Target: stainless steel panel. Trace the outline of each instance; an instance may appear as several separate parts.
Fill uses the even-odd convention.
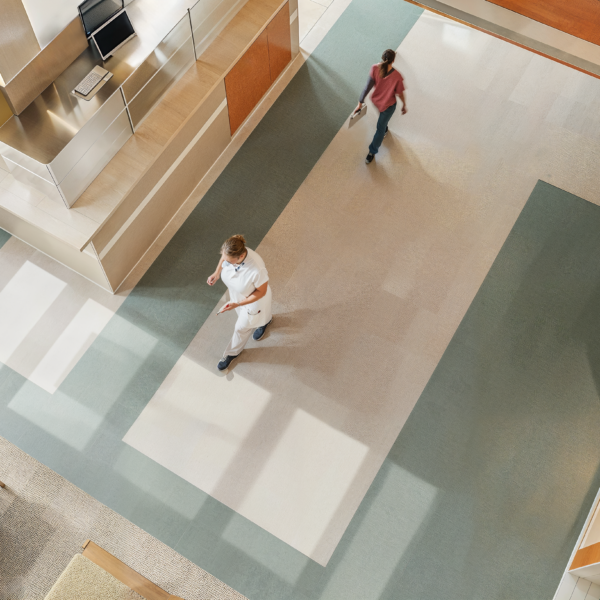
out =
[[[124,84],[123,88],[127,102],[131,102],[140,91],[154,76],[173,56],[191,36],[191,31],[189,19],[186,15],[161,42],[146,60]]]
[[[187,9],[192,4],[192,0],[170,0],[164,3],[153,0],[136,0],[126,10],[138,35],[117,51],[115,55],[104,63],[96,52],[88,48],[48,87],[17,117],[10,118],[0,129],[0,140],[42,164],[50,164],[101,107],[151,54],[175,25],[187,17]],[[70,91],[97,65],[103,66],[114,75],[91,100],[87,101],[72,95]]]
[[[184,44],[138,94],[129,104],[129,110],[134,127],[136,128],[168,89],[178,78],[186,70],[195,62],[195,58],[191,35]]]
[[[42,164],[49,164],[58,156],[80,131],[114,95],[120,97],[119,86],[133,71],[132,67],[126,63],[111,62],[114,56],[104,66],[112,72],[113,76],[90,101],[84,100],[71,94],[72,89],[97,65],[103,65],[101,59],[88,48],[60,77],[28,106],[19,116],[12,117],[0,129],[0,141],[25,154]]]
[[[103,134],[120,113],[124,110],[125,106],[121,93],[117,92],[104,104],[100,108],[91,120],[84,125],[79,132],[55,159],[50,163],[49,167],[54,177],[55,181],[59,184],[81,158]]]
[[[69,206],[72,206],[79,197],[92,182],[118,151],[133,134],[126,111],[123,111],[111,125],[93,145],[60,183],[60,188]]]
[[[6,84],[4,94],[16,115],[20,115],[29,105],[36,98],[62,74],[78,57],[89,46],[79,18],[71,13],[72,21],[61,31],[29,62]]]
[[[3,148],[0,148],[0,152],[8,165],[8,162],[16,164],[29,171],[51,184],[57,183],[53,179],[46,165],[41,164],[28,156],[21,153],[3,144]]]
[[[24,168],[20,165],[4,157],[4,159],[13,177],[19,181],[34,188],[50,198],[52,200],[67,208],[66,203],[59,190],[55,184],[49,182],[44,178],[39,177],[38,175]]]

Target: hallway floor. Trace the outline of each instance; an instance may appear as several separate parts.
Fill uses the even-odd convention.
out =
[[[600,242],[600,193],[596,166],[600,157],[600,80],[406,2],[389,9],[386,0],[352,0],[208,191],[197,190],[199,203],[137,285],[112,297],[11,237],[0,250],[0,342],[0,435],[250,600],[330,600],[551,598],[600,485],[598,335],[598,255]],[[275,300],[273,325],[264,341],[251,343],[226,375],[215,369],[233,327],[230,315],[216,317],[225,289],[204,283],[215,266],[222,240],[240,232],[266,261]],[[382,47],[398,48],[397,67],[406,79],[408,115],[395,114],[380,152],[371,166],[363,163],[378,115],[371,104],[367,116],[349,130],[347,118]]]

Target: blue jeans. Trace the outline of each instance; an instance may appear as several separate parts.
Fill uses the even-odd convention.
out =
[[[373,140],[369,147],[369,153],[374,155],[378,153],[379,148],[383,141],[387,128],[389,122],[396,109],[397,105],[396,103],[380,113],[378,120],[377,127]]]

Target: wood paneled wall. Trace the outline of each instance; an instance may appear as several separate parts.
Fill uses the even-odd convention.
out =
[[[268,34],[266,28],[231,70],[225,78],[226,90],[228,102],[231,133],[233,135],[270,87],[271,81],[269,61]]]
[[[492,3],[513,11],[554,28],[600,46],[600,1],[594,0],[488,0]]]
[[[290,22],[289,4],[286,3],[269,24],[267,28],[268,35],[269,57],[271,78],[271,82],[275,81],[289,63],[292,57],[291,49]]]
[[[67,27],[14,77],[6,85],[3,92],[14,114],[19,114],[75,60],[86,48],[88,44],[80,18],[76,17]]]
[[[286,3],[269,23],[267,27],[225,77],[231,134],[235,132],[252,111],[273,83],[291,60],[291,47],[289,3]]]
[[[595,544],[591,545],[584,548],[580,548],[577,552],[570,567],[570,571],[591,565],[600,563],[600,542]]]
[[[40,47],[30,22],[29,18],[21,0],[0,0],[0,75],[6,84],[30,61],[39,53]]]

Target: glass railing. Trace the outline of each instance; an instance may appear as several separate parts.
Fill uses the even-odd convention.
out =
[[[220,0],[199,0],[188,10],[191,27],[193,32],[194,44],[197,58],[203,52],[218,34],[218,25],[224,21],[227,17],[228,12],[232,9],[231,3],[227,3]]]
[[[198,0],[187,12],[185,16],[175,25],[156,48],[123,85],[123,92],[128,108],[132,124],[135,129],[175,81],[185,72],[216,37],[220,30],[220,26],[227,18],[229,13],[237,4],[232,7],[230,2],[219,0]]]
[[[189,15],[187,13],[170,31],[160,43],[123,86],[124,93],[133,127],[136,128],[171,86],[195,61],[195,53]]]

